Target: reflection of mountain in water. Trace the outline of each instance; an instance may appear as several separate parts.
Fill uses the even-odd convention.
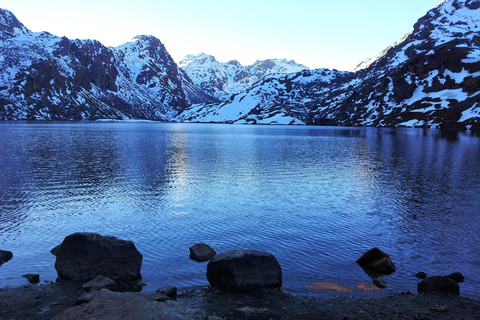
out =
[[[279,126],[247,126],[116,122],[112,123],[57,123],[5,124],[0,127],[0,223],[2,248],[13,252],[15,258],[2,266],[2,274],[14,277],[31,272],[32,265],[46,279],[56,279],[50,249],[59,244],[67,234],[80,231],[95,232],[132,240],[144,256],[143,277],[150,287],[158,287],[168,282],[183,286],[203,285],[205,280],[204,270],[190,261],[188,249],[193,243],[207,242],[219,252],[239,248],[266,250],[275,254],[283,269],[285,289],[302,292],[307,284],[333,282],[350,285],[370,281],[355,262],[364,251],[376,246],[389,253],[398,268],[388,279],[388,289],[396,292],[414,290],[417,279],[412,275],[423,270],[429,275],[462,272],[468,280],[462,284],[462,293],[478,293],[480,280],[474,270],[477,262],[474,250],[480,223],[479,206],[480,147],[477,137],[458,131],[456,141],[436,130]],[[167,262],[173,260],[179,268],[169,268]]]

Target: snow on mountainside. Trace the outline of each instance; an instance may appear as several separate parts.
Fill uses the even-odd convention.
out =
[[[193,83],[175,63],[159,40],[150,36],[138,36],[135,41],[116,48],[107,48],[97,41],[91,40],[71,40],[54,36],[47,32],[31,33],[8,11],[3,9],[0,13],[1,26],[0,31],[0,54],[0,119],[44,119],[48,120],[117,119],[136,119],[169,120],[191,103],[216,101],[196,87]]]
[[[288,61],[284,59],[269,59],[260,61],[256,61],[253,65],[243,66],[237,61],[233,60],[225,63],[219,62],[212,56],[204,53],[196,55],[187,55],[178,65],[184,70],[197,86],[201,87],[204,91],[221,100],[226,100],[233,94],[242,92],[249,88],[255,83],[267,75],[280,73],[284,74],[297,72],[303,70],[308,69],[305,65],[297,64],[294,60]]]
[[[352,73],[323,70],[304,71],[290,75],[267,77],[245,92],[235,95],[225,102],[217,104],[191,106],[178,116],[178,121],[197,122],[260,123],[299,123],[329,125],[367,126],[402,126],[480,129],[480,0],[446,0],[419,19],[411,33],[379,55],[377,60],[364,64],[364,68]]]
[[[274,74],[267,76],[248,90],[233,96],[227,101],[217,104],[204,104],[194,105],[182,112],[178,117],[177,121],[194,122],[210,122],[250,124],[303,124],[310,123],[309,115],[312,101],[316,99],[316,95],[312,96],[303,88],[313,86],[317,88],[316,94],[328,94],[331,84],[343,82],[351,76],[349,72],[332,71],[324,69],[306,70],[298,73],[286,74]]]
[[[33,33],[20,23],[10,11],[0,9],[0,119],[44,119],[67,120],[98,119],[145,119],[169,121],[283,124],[314,124],[319,125],[436,127],[480,130],[480,0],[446,0],[417,21],[412,32],[374,58],[364,62],[353,72],[320,69],[310,70],[291,61],[274,59],[259,61],[252,65],[244,67],[237,61],[222,63],[207,55],[189,56],[178,67],[159,40],[151,36],[139,36],[133,41],[116,48],[108,48],[93,40],[73,40],[57,37],[46,32]]]
[[[18,36],[32,32],[26,28],[10,11],[0,8],[0,40],[4,40],[13,37]]]

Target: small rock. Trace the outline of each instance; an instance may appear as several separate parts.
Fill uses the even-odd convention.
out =
[[[460,283],[464,281],[465,279],[462,273],[459,272],[455,272],[451,274],[446,277],[450,278],[458,283]]]
[[[37,284],[41,281],[40,280],[39,274],[24,274],[26,275],[22,275],[22,277],[27,279],[31,284]]]
[[[172,300],[176,300],[177,298],[177,287],[171,286],[164,286],[164,287],[158,289],[156,292],[157,293],[164,295],[172,299]]]
[[[115,290],[116,286],[116,282],[111,279],[107,277],[99,276],[97,276],[92,280],[88,282],[83,285],[82,286],[83,289],[89,292],[96,291],[103,289]]]
[[[268,319],[270,316],[270,312],[267,308],[263,308],[241,307],[243,308],[239,308],[235,309],[235,313],[242,315],[249,318],[260,319]]]
[[[74,306],[90,302],[92,300],[93,296],[93,294],[91,293],[84,293],[79,298],[78,297],[74,303]]]
[[[444,305],[443,306],[435,307],[436,308],[431,308],[430,310],[439,312],[444,313],[448,311],[448,306]]]
[[[8,251],[0,250],[0,267],[4,263],[12,259],[13,257],[13,256],[12,252]]]
[[[169,300],[173,300],[172,298],[166,295],[159,293],[156,292],[152,294],[148,297],[148,300],[160,302],[164,302]]]
[[[426,318],[426,316],[425,315],[420,313],[416,313],[414,317],[415,320],[425,320]]]
[[[372,273],[376,273],[384,275],[389,275],[396,271],[396,267],[388,254],[378,248],[373,248],[364,253],[356,262],[358,264],[364,269],[367,274]]]
[[[441,306],[437,308],[438,313],[439,312],[443,312],[441,313],[446,312],[448,311],[448,306],[444,305],[445,306]]]
[[[208,245],[204,243],[199,243],[195,244],[189,248],[190,252],[190,259],[191,259],[198,262],[204,262],[209,260],[215,256],[217,254],[215,250]]]
[[[420,279],[424,279],[427,278],[427,274],[424,272],[419,272],[414,276]]]

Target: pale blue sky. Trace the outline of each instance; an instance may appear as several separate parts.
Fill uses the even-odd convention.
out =
[[[177,63],[187,54],[203,52],[215,56],[218,61],[238,60],[244,65],[268,58],[279,58],[292,59],[311,68],[322,68],[350,70],[363,60],[374,56],[413,29],[413,24],[429,10],[439,4],[441,0],[300,0],[244,0],[240,1],[218,0],[195,1],[191,0],[138,0],[134,1],[118,0],[2,0],[0,6],[13,12],[26,27],[33,31],[48,31],[56,35],[70,38],[95,39],[108,46],[116,46],[129,41],[137,34],[154,35],[162,41]]]

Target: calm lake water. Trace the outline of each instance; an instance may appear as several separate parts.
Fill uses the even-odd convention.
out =
[[[24,284],[23,273],[39,273],[42,280],[55,280],[54,257],[49,251],[72,232],[95,232],[133,241],[144,257],[142,272],[147,292],[165,285],[177,285],[179,289],[206,284],[206,264],[189,260],[189,246],[204,241],[219,252],[234,249],[258,249],[274,254],[283,268],[283,289],[290,292],[327,295],[339,293],[305,289],[311,282],[335,282],[343,286],[351,286],[371,280],[355,262],[368,248],[379,247],[389,253],[397,266],[397,272],[387,277],[388,287],[375,295],[407,291],[416,292],[416,272],[423,271],[430,275],[445,275],[455,271],[461,271],[467,280],[460,285],[463,296],[480,296],[480,138],[469,133],[443,133],[438,130],[315,127],[303,126],[255,126],[134,122],[92,123],[45,123],[1,122],[0,127],[0,249],[12,251],[15,257],[0,268],[0,286]],[[359,295],[373,294],[355,291]]]

